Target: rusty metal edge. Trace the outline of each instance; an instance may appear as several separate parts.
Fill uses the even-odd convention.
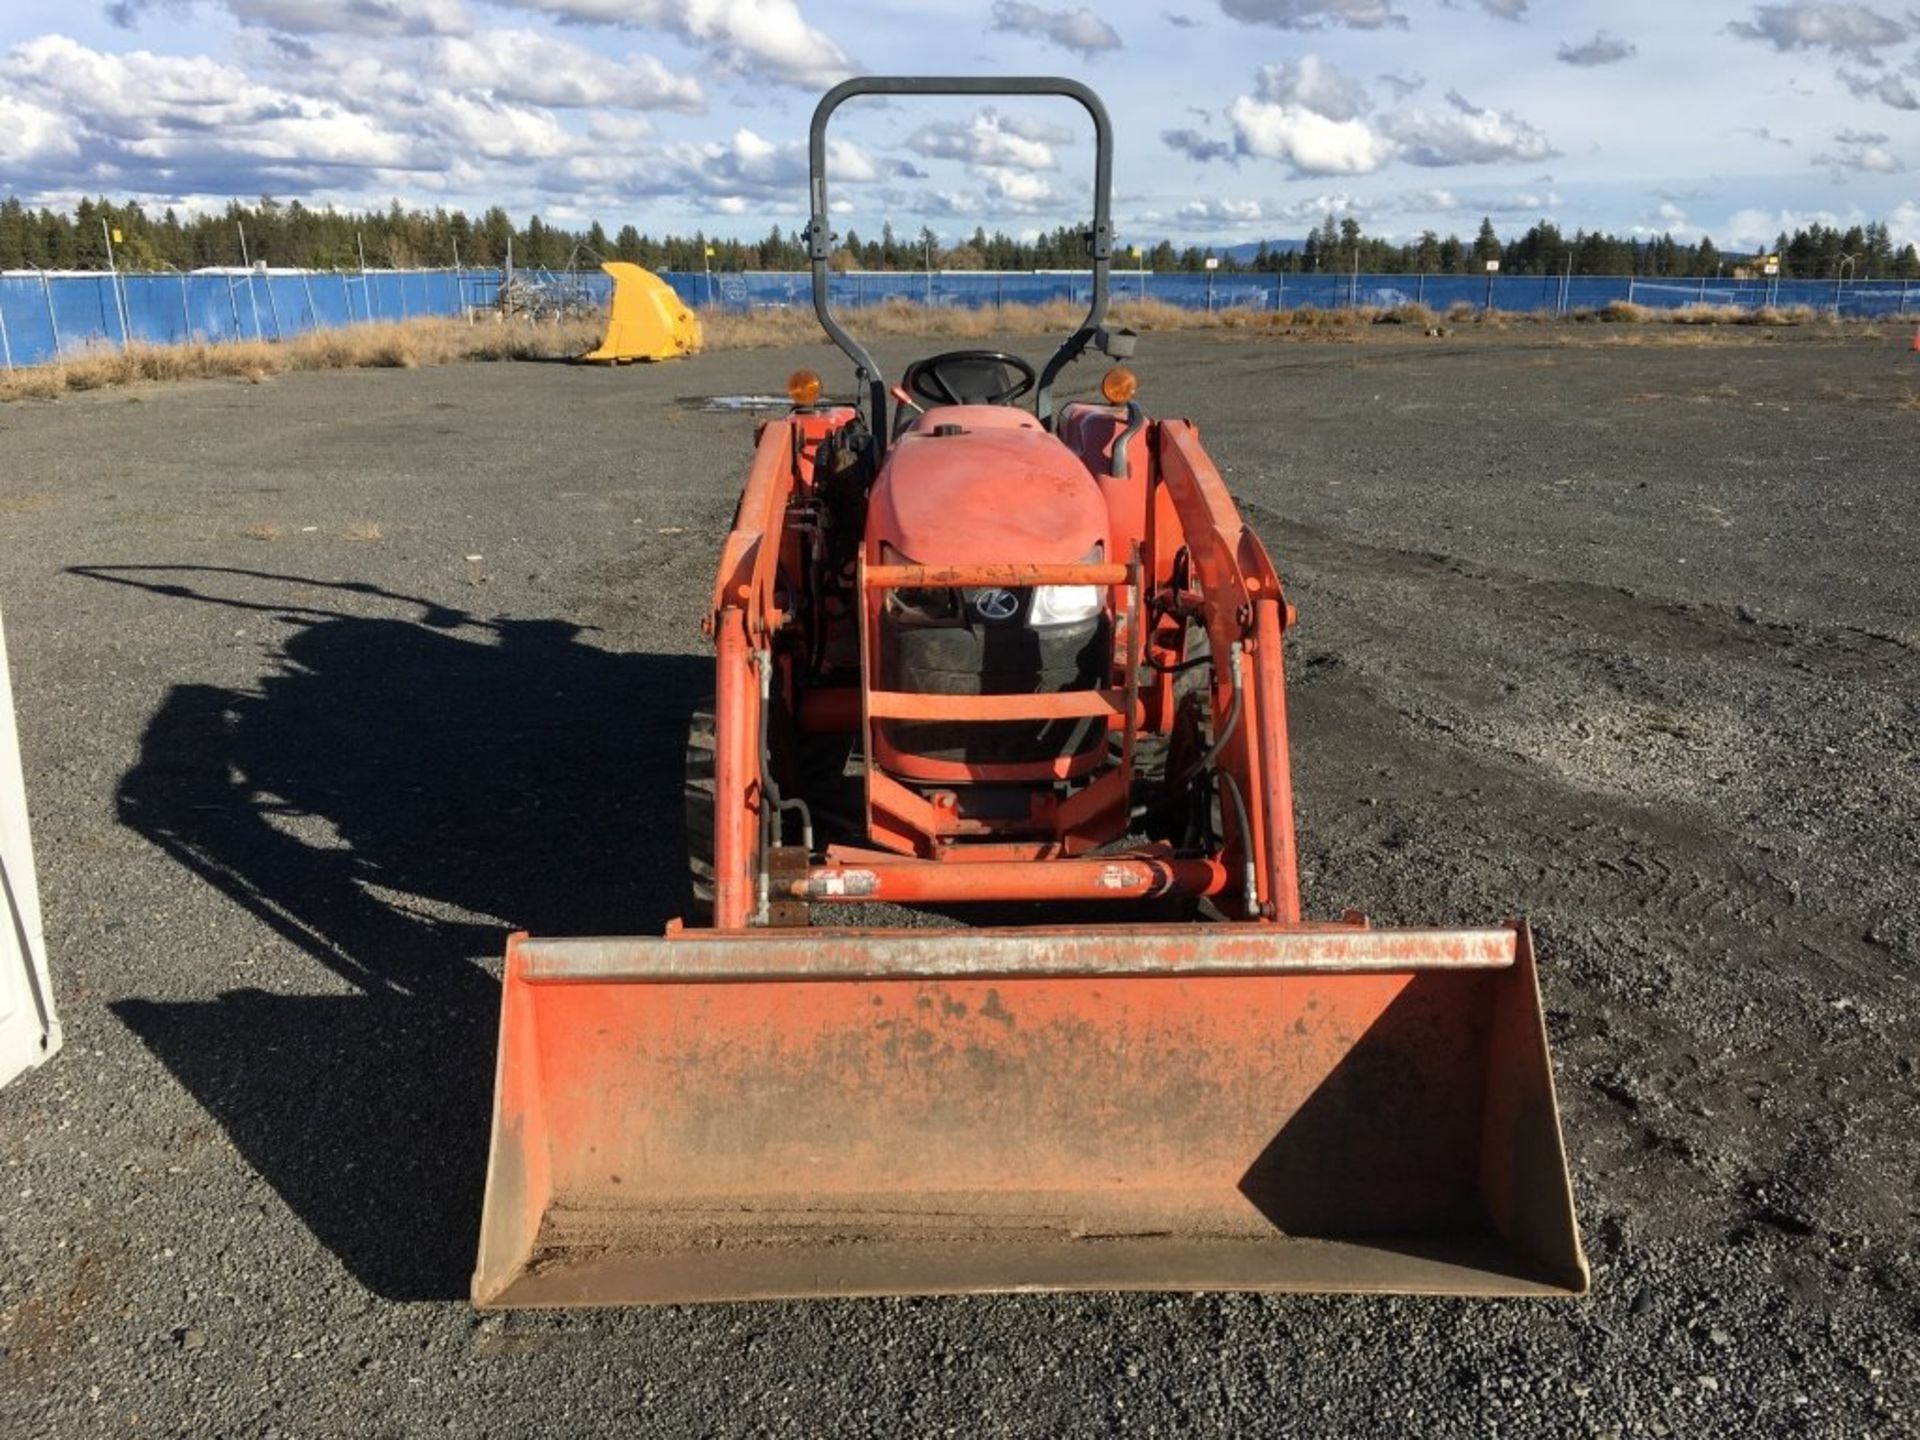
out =
[[[768,981],[803,983],[860,980],[1070,978],[1139,978],[1250,975],[1325,975],[1504,969],[1515,965],[1520,933],[1513,927],[1477,929],[1284,929],[1261,925],[1175,926],[895,931],[682,932],[674,937],[534,938],[515,934],[508,947],[524,983],[660,982],[669,983]]]

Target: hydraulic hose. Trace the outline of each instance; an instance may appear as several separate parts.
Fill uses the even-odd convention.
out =
[[[764,925],[770,912],[771,894],[767,860],[769,850],[780,842],[781,836],[778,817],[788,811],[800,815],[803,844],[809,856],[813,853],[813,827],[810,809],[803,799],[783,797],[770,766],[769,741],[772,667],[770,651],[756,649],[753,653],[759,676],[760,699],[758,733],[758,766],[764,801],[761,820],[761,853],[759,859],[756,895],[757,920]]]

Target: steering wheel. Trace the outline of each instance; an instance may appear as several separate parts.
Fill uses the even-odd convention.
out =
[[[946,352],[911,363],[902,377],[902,385],[913,395],[932,404],[972,404],[1007,405],[1028,394],[1037,383],[1037,372],[1027,361],[1008,352],[982,349]],[[1005,367],[997,378],[1004,381],[1006,369],[1017,372],[1017,380],[1000,388],[982,390],[978,385],[983,367],[991,365]],[[941,372],[950,368],[957,372],[949,376]],[[963,377],[966,368],[973,372]]]

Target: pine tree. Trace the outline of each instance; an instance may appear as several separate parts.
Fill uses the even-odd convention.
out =
[[[1477,264],[1477,268],[1483,268],[1485,262],[1500,259],[1502,254],[1500,242],[1488,216],[1483,218],[1472,247],[1472,258]]]

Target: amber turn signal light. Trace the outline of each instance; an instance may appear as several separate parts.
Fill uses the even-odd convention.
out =
[[[818,403],[822,390],[822,381],[817,372],[803,368],[790,373],[786,383],[787,392],[795,407],[805,408]]]
[[[1101,382],[1101,392],[1108,402],[1115,405],[1127,404],[1135,397],[1138,387],[1137,377],[1130,369],[1116,366],[1107,372]]]

